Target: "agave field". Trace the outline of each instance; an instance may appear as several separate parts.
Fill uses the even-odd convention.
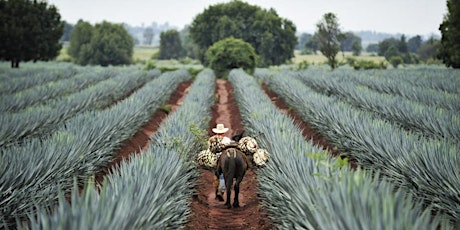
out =
[[[258,140],[260,146],[270,152],[270,160],[266,167],[257,170],[259,205],[276,229],[460,229],[460,71],[436,67],[416,67],[403,69],[363,71],[340,69],[331,72],[317,67],[301,71],[257,69],[252,75],[235,68],[227,78],[233,88],[232,93],[237,103],[246,135],[262,135]],[[215,102],[216,76],[212,70],[204,69],[195,76],[183,69],[163,73],[158,70],[145,71],[138,67],[83,67],[53,63],[34,66],[24,65],[21,70],[0,68],[0,228],[7,229],[186,229],[192,213],[190,201],[195,194],[199,174],[194,159],[203,146],[202,133],[210,129],[211,109]],[[115,158],[123,143],[137,133],[167,101],[182,82],[192,82],[178,108],[169,114],[149,139],[148,146],[121,163],[98,184],[94,177],[105,170]],[[335,156],[303,135],[301,127],[287,114],[275,105],[266,90],[277,95],[307,124],[322,136],[341,155]]]

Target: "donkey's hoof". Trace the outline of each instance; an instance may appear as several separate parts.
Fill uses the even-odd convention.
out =
[[[225,205],[228,209],[232,209],[230,208],[232,207],[230,203],[228,202],[229,203],[225,203]]]
[[[222,195],[216,195],[216,199],[218,199],[220,201],[224,201],[224,197],[223,199]]]
[[[239,208],[240,207],[239,203],[234,203],[233,206],[235,208]]]

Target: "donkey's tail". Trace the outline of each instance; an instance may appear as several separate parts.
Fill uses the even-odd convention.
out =
[[[237,153],[236,149],[232,148],[231,148],[227,150],[227,155],[228,167],[228,171],[231,172],[235,172],[236,168],[236,161]]]

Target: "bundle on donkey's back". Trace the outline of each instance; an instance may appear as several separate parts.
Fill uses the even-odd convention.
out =
[[[207,149],[203,150],[199,152],[196,158],[196,163],[199,165],[209,169],[215,169],[217,162],[218,158],[224,149],[230,147],[234,147],[243,152],[252,164],[249,165],[254,165],[258,167],[262,167],[266,165],[269,159],[269,153],[264,149],[258,147],[258,144],[254,137],[247,136],[243,137],[242,134],[245,132],[235,135],[233,135],[232,139],[229,138],[220,134],[219,129],[215,128],[212,130],[217,134],[208,138],[207,145]],[[217,127],[224,127],[220,126],[218,123]]]
[[[233,183],[233,178],[236,178],[235,191],[235,196],[234,207],[239,207],[238,199],[239,185],[244,176],[245,172],[252,163],[253,162],[256,166],[263,167],[267,162],[269,158],[268,152],[263,149],[259,149],[256,140],[251,137],[243,137],[244,132],[233,136],[232,140],[224,135],[228,130],[223,124],[217,124],[216,128],[212,128],[215,135],[210,137],[208,141],[207,149],[200,152],[197,157],[197,163],[206,168],[214,170],[216,177],[214,182],[214,186],[216,191],[216,198],[223,201],[223,194],[226,187],[227,193],[227,200],[226,205],[230,208],[230,190]]]

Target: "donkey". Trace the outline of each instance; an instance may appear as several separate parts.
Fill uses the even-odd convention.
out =
[[[226,205],[228,209],[232,207],[230,203],[231,192],[231,188],[233,184],[233,180],[235,177],[236,181],[234,187],[235,194],[234,199],[233,206],[234,208],[239,207],[239,201],[238,199],[240,184],[249,166],[249,162],[244,153],[239,150],[235,147],[229,147],[223,151],[217,163],[217,170],[219,174],[223,172],[226,189],[227,197],[225,205]]]

